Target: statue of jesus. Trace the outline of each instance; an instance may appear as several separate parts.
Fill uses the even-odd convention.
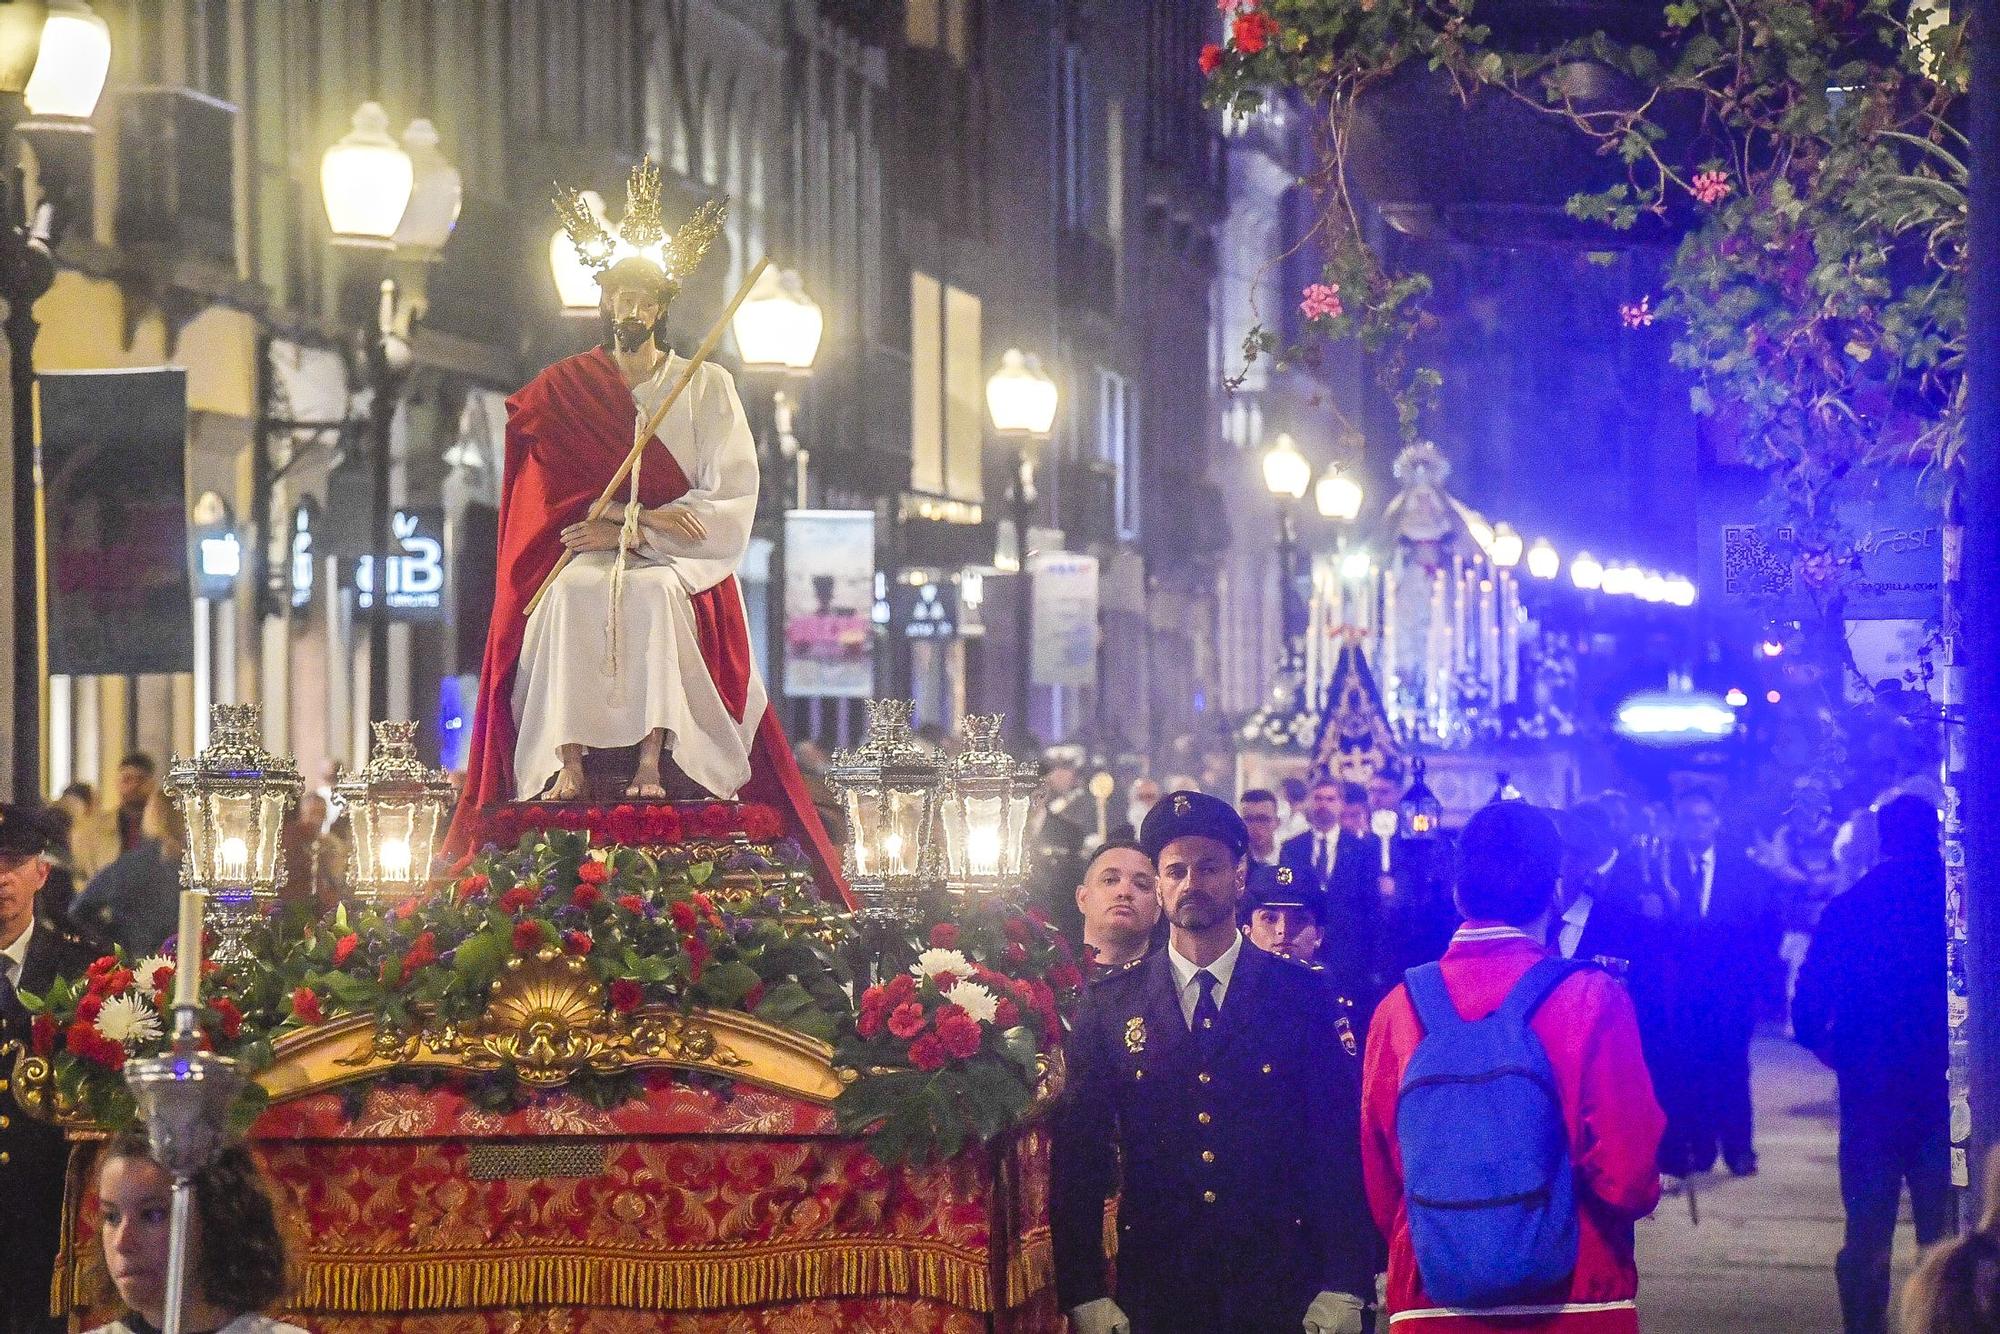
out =
[[[711,204],[672,237],[658,227],[657,175],[648,163],[635,171],[618,260],[609,263],[614,244],[579,204],[564,217],[581,255],[598,258],[603,344],[550,366],[509,399],[495,600],[471,742],[465,811],[504,801],[586,799],[584,756],[590,749],[638,746],[628,800],[665,799],[664,759],[715,798],[750,798],[779,806],[825,872],[838,866],[751,659],[744,604],[733,573],[750,540],[759,484],[755,444],[731,375],[718,365],[702,364],[640,452],[632,475],[599,519],[587,513],[689,363],[667,348],[663,330],[668,305],[716,231],[720,207]],[[571,554],[530,614],[527,606],[567,550]]]

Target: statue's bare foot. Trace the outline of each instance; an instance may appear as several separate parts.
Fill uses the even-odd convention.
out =
[[[623,793],[628,798],[652,800],[665,800],[666,794],[657,762],[650,765],[642,762],[635,769],[634,777]]]
[[[587,792],[587,781],[580,764],[575,766],[565,765],[552,782],[546,794],[546,800],[560,802],[581,800]]]

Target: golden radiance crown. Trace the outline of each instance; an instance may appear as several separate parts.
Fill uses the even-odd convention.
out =
[[[678,288],[699,262],[721,230],[726,214],[726,201],[718,197],[705,202],[685,224],[669,236],[664,225],[661,208],[661,176],[649,155],[633,167],[628,180],[626,210],[614,236],[595,214],[581,192],[556,183],[553,200],[563,226],[583,263],[601,275],[616,261],[630,256],[645,259],[661,268],[671,286]]]

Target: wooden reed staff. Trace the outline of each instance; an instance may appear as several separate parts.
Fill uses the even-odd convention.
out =
[[[645,446],[654,436],[667,414],[718,345],[738,308],[746,298],[770,261],[766,256],[753,266],[738,290],[656,410],[637,435],[629,453],[587,514],[587,520],[598,520],[609,507],[616,492],[638,460]],[[566,549],[526,606],[524,616],[531,617],[548,589],[576,554]]]

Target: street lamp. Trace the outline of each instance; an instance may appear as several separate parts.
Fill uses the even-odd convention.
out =
[[[745,371],[807,373],[811,371],[824,329],[822,310],[804,290],[802,280],[795,270],[766,267],[733,317],[732,328]]]
[[[1322,517],[1344,524],[1351,523],[1358,517],[1365,498],[1362,486],[1336,462],[1329,465],[1316,484],[1315,489],[1316,506]]]
[[[456,797],[447,774],[424,766],[415,752],[416,723],[407,721],[374,721],[375,751],[364,768],[335,782],[334,802],[350,816],[354,845],[354,883],[357,897],[383,908],[408,899],[428,882],[435,854],[441,847],[444,822]]]
[[[1524,543],[1520,533],[1504,521],[1493,527],[1488,553],[1495,566],[1502,569],[1512,569],[1520,563],[1524,550]]]
[[[1031,725],[1032,641],[1032,574],[1029,561],[1029,528],[1035,495],[1033,450],[1051,435],[1059,399],[1057,383],[1044,372],[1037,357],[1009,347],[985,388],[989,415],[997,436],[1016,444],[1015,470],[1008,490],[1018,556],[1017,677],[1015,720],[1025,732]]]
[[[1561,565],[1560,557],[1554,546],[1545,538],[1538,538],[1527,551],[1526,562],[1530,575],[1539,580],[1553,580],[1559,572]]]
[[[23,94],[27,111],[38,117],[54,117],[82,121],[91,118],[106,81],[111,55],[110,27],[82,0],[50,0],[41,32],[38,54]]]
[[[1573,586],[1582,591],[1591,592],[1600,590],[1603,586],[1605,570],[1602,564],[1587,551],[1579,551],[1570,563],[1570,575]]]
[[[1000,746],[1003,715],[970,715],[964,719],[965,749],[949,763],[942,804],[947,889],[970,900],[985,898],[1014,899],[1024,887],[1025,829],[1039,777],[1036,766],[1016,760]]]
[[[248,958],[246,931],[284,885],[285,873],[280,840],[286,813],[301,795],[304,786],[295,765],[262,749],[260,709],[250,704],[217,704],[212,708],[209,746],[191,759],[174,759],[163,787],[167,795],[177,801],[187,827],[187,845],[182,874],[185,886],[203,892],[220,941],[215,956],[223,964]]]
[[[400,294],[395,278],[381,277],[373,325],[362,333],[368,384],[372,463],[369,544],[369,716],[377,719],[387,713],[391,537],[389,512],[393,421],[403,381],[411,366],[410,323],[423,310],[423,265],[438,259],[458,217],[463,192],[459,173],[439,151],[437,131],[427,119],[410,122],[400,145],[388,135],[388,116],[381,104],[369,100],[356,110],[349,133],[325,151],[321,163],[322,198],[335,246],[415,261],[410,294]]]
[[[1311,480],[1311,465],[1298,450],[1292,437],[1287,433],[1280,433],[1262,460],[1262,470],[1267,489],[1280,500],[1296,502],[1303,497]]]
[[[0,5],[0,140],[5,140],[5,171],[0,173],[0,297],[8,307],[3,327],[8,342],[11,418],[13,565],[13,796],[15,801],[37,801],[42,795],[42,603],[46,579],[39,540],[33,351],[39,330],[33,306],[55,281],[52,249],[64,223],[51,201],[45,163],[41,199],[30,199],[14,135],[23,111],[67,122],[86,133],[104,83],[110,55],[108,28],[81,0],[56,0],[48,5],[21,3]]]

